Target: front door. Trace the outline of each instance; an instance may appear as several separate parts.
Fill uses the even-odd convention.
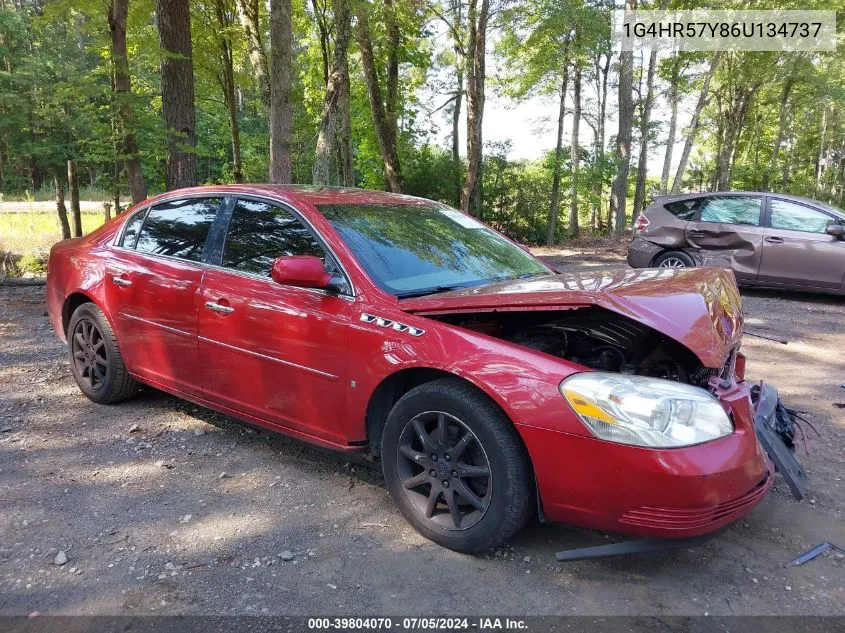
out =
[[[836,219],[824,211],[793,201],[772,197],[769,204],[768,225],[765,230],[760,280],[775,283],[823,288],[840,288],[845,280],[845,241],[827,234],[826,230],[829,225],[836,223]]]
[[[738,279],[752,281],[757,278],[762,249],[763,229],[761,225],[763,205],[763,198],[756,196],[728,195],[707,196],[701,205],[696,217],[687,224],[685,237],[688,243],[699,251],[699,257],[703,266],[716,266],[732,269]]]
[[[321,242],[290,210],[266,201],[241,199],[234,205],[219,264],[209,269],[202,283],[199,323],[199,349],[204,396],[209,399],[234,410],[313,437],[344,444],[350,439],[342,427],[346,405],[347,387],[347,339],[353,301],[351,297],[333,295],[321,290],[279,285],[270,278],[273,259],[283,255],[318,255],[331,267],[332,262]]]
[[[131,218],[108,266],[106,286],[122,353],[130,370],[144,379],[190,393],[199,393],[201,389],[198,370],[197,329],[199,291],[204,269],[202,264],[206,240],[221,203],[221,198],[188,198],[161,203]]]

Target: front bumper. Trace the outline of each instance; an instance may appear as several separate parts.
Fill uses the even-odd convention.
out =
[[[686,538],[704,535],[729,525],[748,513],[763,499],[774,482],[774,467],[757,439],[754,421],[755,415],[747,382],[739,382],[719,391],[718,396],[730,410],[736,430],[729,436],[695,446],[676,449],[653,449],[629,446],[552,430],[519,425],[519,430],[533,461],[543,512],[547,519],[605,531],[664,538]]]

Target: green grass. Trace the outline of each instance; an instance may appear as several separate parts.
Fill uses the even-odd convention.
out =
[[[46,254],[52,245],[61,239],[61,230],[58,217],[56,212],[29,211],[25,212],[0,212],[0,252],[8,252],[16,255],[37,254]],[[82,227],[85,234],[89,233],[103,224],[105,215],[101,212],[82,212]]]

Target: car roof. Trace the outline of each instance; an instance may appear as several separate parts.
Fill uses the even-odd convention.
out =
[[[296,184],[255,184],[216,185],[204,186],[169,191],[165,194],[169,197],[182,193],[191,194],[214,193],[245,194],[290,197],[316,205],[339,204],[433,204],[432,201],[416,197],[382,191],[345,187]]]
[[[832,206],[830,204],[800,196],[776,192],[744,191],[716,191],[708,192],[702,192],[679,194],[671,194],[655,197],[653,204],[665,204],[669,202],[709,196],[770,196],[818,207],[835,214],[841,217],[845,218],[845,211]]]

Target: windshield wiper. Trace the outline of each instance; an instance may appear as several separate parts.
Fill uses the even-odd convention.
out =
[[[447,286],[443,285],[430,288],[395,294],[399,300],[400,299],[425,296],[432,294],[442,293],[462,289],[468,287],[465,285],[458,284]]]

